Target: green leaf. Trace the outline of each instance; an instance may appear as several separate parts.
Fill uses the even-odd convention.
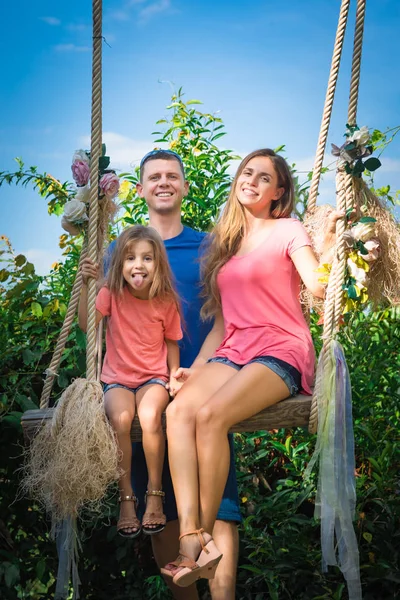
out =
[[[370,157],[364,162],[364,166],[368,171],[372,172],[379,168],[381,165],[381,163],[379,159],[374,157]]]
[[[28,410],[36,410],[39,408],[31,399],[26,396],[21,394],[17,394],[15,399],[17,403],[22,410],[24,412]]]
[[[365,532],[363,534],[363,538],[369,543],[371,543],[373,537],[371,533]]]
[[[22,265],[26,263],[27,260],[25,256],[21,254],[19,254],[15,259],[15,263],[17,267],[21,267]]]
[[[363,216],[365,217],[361,217],[358,222],[361,223],[372,223],[376,222],[376,219],[372,217],[368,216]]]
[[[359,298],[357,291],[354,285],[350,285],[347,289],[348,295],[350,299],[354,299],[355,300]]]
[[[192,105],[195,104],[199,105],[203,104],[200,100],[192,99],[193,100],[189,100],[185,103],[188,105]]]
[[[110,163],[110,158],[107,156],[103,156],[99,158],[99,168],[100,172],[102,172],[106,169],[107,169]]]
[[[12,587],[16,584],[20,577],[20,573],[18,565],[14,564],[10,564],[7,568],[4,575],[4,579],[7,587],[10,588]]]
[[[37,317],[41,317],[43,313],[41,305],[37,302],[32,302],[31,305],[31,310],[33,315]]]

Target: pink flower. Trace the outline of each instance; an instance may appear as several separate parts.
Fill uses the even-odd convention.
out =
[[[118,176],[114,173],[110,172],[103,175],[100,180],[100,188],[104,194],[108,199],[112,199],[118,194],[120,185],[120,181]]]
[[[75,160],[71,166],[72,174],[77,186],[84,186],[88,184],[90,174],[90,170],[89,165],[85,162],[81,160]]]
[[[362,257],[365,261],[369,262],[373,262],[379,258],[381,252],[381,248],[379,240],[377,238],[373,238],[364,243],[366,250],[368,250],[368,255],[362,255]]]

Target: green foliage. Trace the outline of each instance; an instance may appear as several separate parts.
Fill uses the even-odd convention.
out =
[[[219,208],[227,198],[231,181],[229,170],[232,161],[241,159],[230,150],[222,150],[214,143],[226,134],[222,119],[214,115],[198,111],[192,106],[202,104],[197,100],[184,101],[181,87],[172,97],[172,102],[167,108],[170,113],[168,118],[160,119],[156,124],[165,126],[165,131],[153,131],[155,147],[159,144],[166,145],[181,156],[184,164],[186,177],[190,184],[189,192],[182,205],[182,216],[185,224],[198,230],[208,230],[218,214]],[[147,208],[144,200],[138,197],[135,188],[139,178],[139,171],[137,167],[134,174],[122,174],[121,177],[131,183],[132,187],[122,202],[126,212],[122,219],[122,225],[144,222],[147,215]]]
[[[76,271],[81,240],[64,235],[59,242],[64,252],[64,263],[55,265],[47,277],[40,277],[23,255],[15,255],[9,241],[3,237],[0,252],[0,398],[0,596],[6,600],[51,598],[54,594],[57,563],[55,545],[49,535],[50,525],[41,511],[30,499],[18,497],[19,473],[23,443],[20,422],[21,412],[38,406],[45,370],[48,366],[63,319]],[[346,590],[340,570],[331,568],[328,574],[322,574],[318,523],[314,521],[315,474],[309,483],[303,480],[303,473],[313,451],[315,437],[300,429],[236,435],[236,442],[239,489],[244,520],[241,532],[237,593],[239,599],[317,600],[321,599],[346,600]],[[355,427],[358,500],[355,525],[359,543],[364,600],[391,600],[397,597],[400,582],[399,557],[400,482],[399,478],[400,448],[399,432],[400,310],[387,309],[372,313],[366,311],[348,316],[341,335],[352,377]],[[129,541],[118,536],[115,527],[117,508],[115,496],[109,495],[101,515],[86,515],[80,525],[82,548],[79,570],[82,582],[81,598],[97,600],[165,599],[170,597],[152,559],[149,540]],[[219,149],[216,144],[225,133],[221,118],[197,110],[198,100],[184,102],[180,89],[168,107],[169,117],[160,121],[165,131],[156,133],[156,141],[177,151],[184,159],[191,190],[183,208],[185,222],[197,229],[209,229],[228,193],[233,152]],[[36,167],[27,168],[18,160],[18,172],[0,174],[0,182],[33,185],[48,202],[50,212],[59,214],[72,188],[70,183],[60,184],[49,175],[37,173]],[[74,324],[55,385],[54,398],[77,376],[85,371],[85,337]],[[138,170],[125,175],[122,202],[125,212],[114,230],[146,218],[145,206],[134,191]],[[296,215],[304,215],[311,173],[301,186],[296,167],[292,165],[297,191]],[[321,345],[321,327],[313,314],[311,328],[317,353]],[[373,132],[375,149],[387,139]],[[395,198],[388,186],[381,189],[381,196]]]

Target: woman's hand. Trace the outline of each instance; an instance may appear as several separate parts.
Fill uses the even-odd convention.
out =
[[[89,257],[85,257],[81,264],[81,271],[82,281],[84,285],[87,285],[89,277],[94,279],[98,281],[99,275],[99,269],[98,264],[94,263]]]

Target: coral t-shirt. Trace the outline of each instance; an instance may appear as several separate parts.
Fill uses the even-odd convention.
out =
[[[300,277],[290,257],[293,252],[303,246],[312,246],[309,237],[301,222],[292,218],[282,218],[277,220],[269,235],[257,248],[243,256],[233,256],[221,269],[217,277],[217,281],[220,293],[225,327],[225,337],[214,355],[227,358],[242,366],[258,356],[271,356],[285,361],[295,367],[301,373],[303,390],[310,395],[314,376],[315,354],[310,332],[303,315],[299,300],[300,286]]]
[[[102,287],[96,299],[96,309],[104,316],[109,317],[106,335],[106,352],[101,376],[101,380],[106,383],[117,383],[130,387],[135,388],[152,378],[159,378],[168,382],[167,349],[165,339],[176,340],[182,339],[182,333],[179,314],[176,305],[172,302],[162,302],[158,300],[142,300],[134,297],[125,286],[120,297],[111,293],[107,287]]]

